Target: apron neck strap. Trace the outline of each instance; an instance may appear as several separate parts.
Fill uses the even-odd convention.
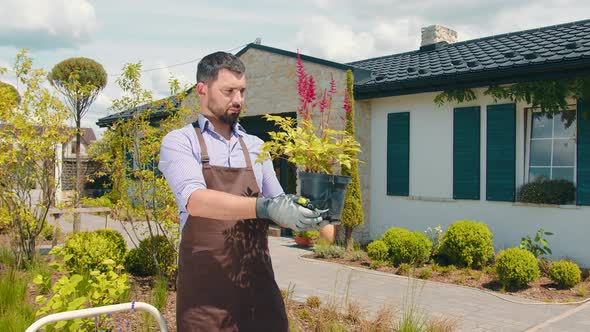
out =
[[[242,149],[246,163],[246,167],[248,168],[252,168],[252,165],[249,153],[247,148],[241,136],[239,136],[239,141],[242,148]]]
[[[209,164],[209,158],[206,145],[200,128],[199,127],[195,127],[195,131],[198,139],[201,151],[201,160],[203,164]]]
[[[203,164],[209,164],[210,159],[208,154],[207,147],[204,140],[201,129],[199,127],[195,127],[195,131],[198,139],[201,151],[201,160]],[[247,168],[252,168],[251,159],[247,148],[245,143],[240,135],[238,138],[243,152]]]

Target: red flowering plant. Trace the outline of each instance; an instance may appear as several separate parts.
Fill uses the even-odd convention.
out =
[[[339,173],[342,165],[349,167],[353,161],[358,161],[357,154],[360,150],[360,145],[355,138],[344,130],[338,130],[330,128],[330,122],[332,114],[332,99],[336,92],[336,85],[333,75],[332,76],[329,89],[325,89],[319,96],[316,92],[316,83],[314,77],[305,71],[304,65],[298,52],[297,57],[297,85],[300,104],[298,110],[299,120],[291,118],[268,114],[264,116],[267,120],[275,123],[281,130],[276,132],[269,132],[270,140],[264,143],[258,162],[264,160],[269,153],[272,158],[283,158],[294,164],[305,172],[331,174]],[[347,92],[345,90],[343,109],[346,113],[351,112],[351,107]],[[341,121],[346,121],[344,116],[340,116]]]

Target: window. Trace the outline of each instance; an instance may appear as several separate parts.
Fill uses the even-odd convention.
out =
[[[73,142],[70,143],[71,149],[71,154],[75,154],[76,152],[76,144]]]
[[[529,140],[528,173],[528,183],[542,177],[549,179],[563,179],[576,183],[576,123],[575,118],[568,128],[562,117],[563,112],[552,116],[538,112],[529,112],[529,117],[530,129],[528,134]]]

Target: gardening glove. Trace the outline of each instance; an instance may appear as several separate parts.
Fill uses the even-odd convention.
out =
[[[273,198],[258,197],[256,201],[256,212],[257,218],[265,219],[269,219],[284,227],[289,228],[295,231],[299,232],[307,230],[318,229],[324,225],[321,215],[322,211],[318,210],[313,210],[305,207],[300,203],[297,202],[301,197],[289,194],[283,195]]]

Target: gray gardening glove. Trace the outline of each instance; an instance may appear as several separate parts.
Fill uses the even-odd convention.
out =
[[[257,218],[265,219],[269,219],[284,227],[289,228],[298,232],[319,229],[328,223],[321,218],[322,210],[312,210],[303,206],[302,202],[306,200],[298,196],[289,194],[283,195],[273,198],[258,197],[256,203],[256,210]]]

